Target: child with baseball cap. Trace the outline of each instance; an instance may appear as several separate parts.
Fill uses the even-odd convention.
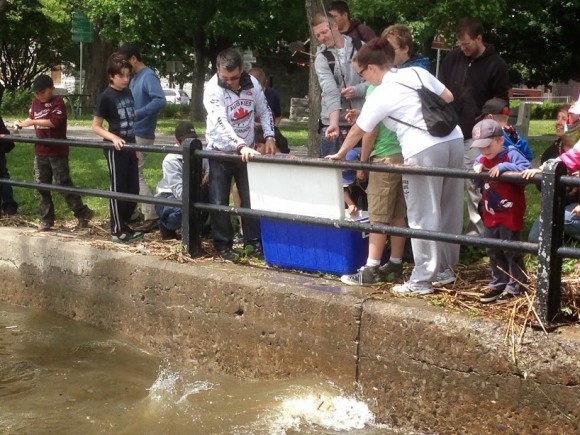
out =
[[[28,119],[21,121],[15,121],[16,128],[34,127],[37,139],[67,139],[67,115],[65,103],[62,97],[54,95],[54,84],[52,78],[44,73],[34,79],[32,89],[35,96],[30,106]],[[57,185],[73,187],[73,183],[70,175],[69,164],[69,145],[36,143],[34,149],[34,178],[37,183],[52,184],[53,180]],[[84,204],[80,195],[72,193],[62,193],[68,206],[73,212],[79,223],[79,227],[87,227],[94,214],[90,208]],[[40,198],[40,231],[48,231],[54,226],[55,210],[50,191],[46,190],[38,190]]]
[[[531,167],[530,162],[513,146],[504,147],[505,138],[501,125],[493,119],[483,119],[474,126],[472,133],[473,142],[470,147],[479,149],[481,154],[475,160],[473,168],[476,173],[489,172],[490,179],[474,181],[482,190],[484,237],[502,240],[508,240],[519,241],[523,224],[526,205],[525,200],[525,186],[505,181],[495,180],[503,172],[521,172]],[[524,292],[524,286],[528,281],[522,254],[497,248],[486,248],[490,261],[492,279],[488,286],[489,291],[480,297],[480,302],[487,303],[495,301],[500,302],[505,302]]]
[[[504,147],[514,146],[517,149],[531,162],[533,158],[533,153],[529,146],[528,142],[514,126],[508,124],[508,119],[512,112],[507,101],[500,98],[492,98],[487,101],[482,108],[482,113],[478,120],[487,119],[492,119],[498,122],[502,128],[502,133],[504,137]]]

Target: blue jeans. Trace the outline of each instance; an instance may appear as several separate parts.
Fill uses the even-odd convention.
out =
[[[523,254],[518,252],[506,250],[499,248],[487,248],[486,251],[489,257],[490,261],[492,279],[487,288],[494,290],[504,290],[512,294],[520,294],[523,290],[521,285],[527,283],[527,279],[526,270],[523,259]],[[501,240],[516,241],[520,241],[520,231],[512,231],[502,225],[490,228],[484,227],[484,237]]]
[[[579,204],[577,203],[571,203],[565,207],[564,218],[564,234],[576,240],[580,240],[580,216],[571,213],[574,208]],[[534,222],[529,232],[528,241],[534,243],[538,243],[539,239],[539,218],[534,221]]]
[[[320,157],[324,157],[328,155],[335,154],[340,148],[345,139],[349,129],[350,128],[340,127],[340,133],[338,137],[334,140],[330,140],[326,139],[325,134],[328,127],[324,127],[321,129],[320,150]]]
[[[160,220],[160,223],[166,228],[170,230],[177,230],[181,228],[182,224],[182,212],[181,208],[155,204],[155,210]],[[167,195],[166,198],[169,199],[177,199],[172,195]]]
[[[230,191],[233,179],[235,180],[241,199],[241,207],[246,208],[250,208],[250,195],[248,182],[247,165],[240,163],[234,163],[214,160],[210,158],[209,163],[210,170],[209,171],[210,180],[209,185],[209,203],[216,205],[229,206]],[[211,212],[211,218],[212,234],[214,246],[218,251],[227,248],[231,248],[233,244],[233,228],[229,214],[220,212]],[[242,224],[244,239],[244,244],[253,244],[261,241],[260,222],[257,218],[243,217]]]

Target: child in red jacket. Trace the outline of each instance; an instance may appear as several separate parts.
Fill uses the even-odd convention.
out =
[[[66,106],[62,98],[54,95],[54,85],[50,76],[41,73],[34,81],[32,90],[35,96],[29,110],[29,117],[23,121],[17,121],[15,125],[19,128],[34,126],[37,138],[56,139],[62,139],[66,140],[67,122]],[[69,145],[35,143],[34,176],[37,183],[52,184],[53,178],[56,184],[63,186],[73,186],[69,168]],[[55,212],[50,190],[38,190],[40,197],[40,231],[48,231],[54,226]],[[66,202],[79,222],[79,227],[86,227],[93,216],[93,211],[84,204],[80,195],[72,193],[63,193]]]
[[[473,139],[472,148],[478,148],[481,153],[475,161],[473,168],[477,174],[488,170],[491,180],[478,180],[482,187],[484,235],[488,238],[519,241],[526,207],[524,190],[526,186],[494,179],[504,172],[509,171],[521,172],[532,167],[528,159],[515,147],[504,148],[504,139],[502,127],[497,121],[490,119],[484,119],[474,126],[472,135]],[[510,251],[505,251],[499,248],[487,248],[492,274],[492,279],[488,286],[489,291],[480,297],[480,301],[486,303],[495,301],[502,302],[508,301],[524,291],[523,287],[528,282],[522,253]]]

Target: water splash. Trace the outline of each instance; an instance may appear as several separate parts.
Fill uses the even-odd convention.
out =
[[[375,424],[375,417],[366,404],[350,397],[340,396],[332,396],[328,394],[309,394],[304,396],[284,399],[279,408],[280,415],[271,427],[273,434],[282,435],[288,430],[300,431],[303,426],[314,427],[340,432],[361,429]]]
[[[189,396],[205,391],[211,390],[215,387],[212,383],[205,381],[188,381],[182,372],[174,371],[170,368],[162,368],[157,378],[153,384],[149,389],[149,398],[153,401],[170,407],[174,405],[181,405],[187,402]]]

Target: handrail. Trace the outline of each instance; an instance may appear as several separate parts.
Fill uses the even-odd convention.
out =
[[[22,187],[128,200],[145,203],[168,205],[182,208],[182,242],[191,256],[201,255],[200,220],[195,217],[202,211],[208,211],[310,224],[439,241],[450,243],[484,247],[494,247],[507,250],[536,254],[538,258],[537,306],[539,318],[547,325],[556,321],[560,311],[562,258],[580,258],[580,249],[564,246],[563,219],[565,186],[580,186],[580,178],[566,175],[566,169],[560,161],[551,161],[544,165],[543,172],[526,181],[519,173],[504,173],[494,179],[525,184],[541,184],[540,243],[501,240],[415,229],[394,227],[390,225],[311,217],[291,214],[214,205],[201,202],[201,162],[203,158],[234,162],[242,162],[239,155],[203,150],[201,141],[197,139],[186,139],[180,148],[173,145],[153,145],[125,144],[126,149],[151,152],[183,154],[184,168],[183,196],[181,201],[158,197],[134,195],[107,191],[19,181],[0,178],[0,183]],[[468,179],[490,179],[489,174],[477,174],[466,169],[439,168],[338,161],[287,156],[254,156],[251,161],[291,165],[353,169],[406,174],[417,174]],[[105,141],[39,139],[29,136],[11,135],[0,137],[0,141],[55,144],[94,148],[113,148],[113,143]]]

